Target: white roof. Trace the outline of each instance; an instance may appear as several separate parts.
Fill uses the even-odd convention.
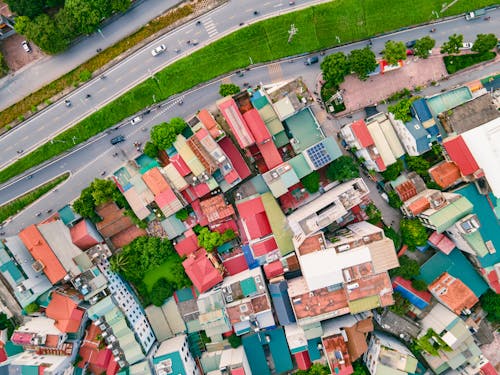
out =
[[[497,167],[500,160],[500,117],[487,123],[463,133],[461,135],[477,163],[483,170],[488,183],[491,188],[494,195],[498,198],[500,198],[500,168]]]
[[[173,164],[167,164],[163,169],[163,171],[167,178],[170,182],[175,188],[176,189],[180,191],[188,186],[188,184],[181,174],[178,171]]]
[[[325,250],[316,251],[299,257],[302,273],[306,281],[310,291],[345,282],[344,281],[342,270],[352,266],[371,261],[371,255],[368,246],[363,246],[341,253],[337,253],[332,247]]]
[[[278,115],[278,116],[281,120],[285,119],[289,117],[295,113],[295,109],[288,96],[285,96],[285,97],[274,103],[273,104],[274,108]]]
[[[395,163],[396,159],[384,134],[378,122],[375,121],[367,125],[368,130],[373,139],[379,153],[385,165],[390,165]]]
[[[245,354],[244,353],[243,346],[239,346],[238,348],[227,349],[223,351],[222,352],[220,360],[219,368],[224,368],[228,366],[241,365],[243,362]]]
[[[393,154],[397,159],[406,153],[405,152],[397,135],[389,118],[385,117],[385,119],[380,122],[380,126],[383,132]]]
[[[284,326],[285,331],[285,335],[288,343],[289,348],[293,350],[293,349],[300,348],[307,345],[307,339],[303,328],[295,323],[293,323],[288,325]]]
[[[148,208],[146,207],[147,203],[142,198],[136,190],[135,187],[132,187],[123,193],[123,194],[133,211],[140,220],[142,220],[149,216],[150,212]]]
[[[158,357],[176,352],[180,351],[182,347],[186,341],[187,336],[184,334],[182,334],[162,342],[154,356],[155,358]]]
[[[452,312],[442,304],[437,303],[432,309],[426,317],[422,319],[421,323],[422,325],[421,335],[424,335],[428,330],[432,328],[438,335],[451,323],[457,318],[457,315]]]

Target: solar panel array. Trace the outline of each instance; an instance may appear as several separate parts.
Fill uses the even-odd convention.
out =
[[[331,156],[329,154],[326,149],[324,144],[321,142],[311,147],[306,151],[315,168],[318,169],[331,162],[332,160]]]

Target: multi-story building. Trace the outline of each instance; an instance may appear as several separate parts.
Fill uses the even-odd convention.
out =
[[[154,355],[152,361],[156,375],[178,374],[181,375],[200,375],[200,372],[190,352],[186,335],[182,334],[162,342],[158,349]]]

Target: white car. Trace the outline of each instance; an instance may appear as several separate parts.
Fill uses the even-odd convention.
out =
[[[464,42],[463,44],[462,42],[462,47],[459,49],[465,49],[463,50],[471,49],[473,47],[473,43],[471,42]]]
[[[31,48],[26,40],[25,40],[21,43],[22,45],[22,46],[25,51],[25,52],[30,53],[32,52]]]
[[[166,46],[163,44],[162,44],[158,46],[151,51],[152,56],[156,56],[166,51]]]
[[[142,116],[138,116],[136,117],[131,120],[131,124],[134,125],[141,122],[143,119],[143,117]]]

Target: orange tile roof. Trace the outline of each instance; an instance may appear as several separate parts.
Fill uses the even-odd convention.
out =
[[[415,185],[410,181],[405,181],[396,187],[395,189],[400,198],[403,202],[409,199],[417,194],[417,191]]]
[[[56,320],[55,325],[60,331],[68,333],[73,333],[78,331],[84,312],[78,308],[78,304],[68,297],[54,291],[51,296],[51,300],[45,311],[47,317]]]
[[[353,373],[353,369],[350,356],[348,351],[347,344],[341,334],[337,334],[326,337],[323,337],[322,340],[325,354],[327,358],[331,373],[339,375],[348,375]],[[343,358],[339,358],[340,355]]]
[[[440,187],[445,188],[449,187],[454,183],[461,177],[460,170],[457,165],[453,162],[444,162],[429,170],[429,173],[432,178]]]
[[[162,174],[158,168],[153,168],[148,171],[142,175],[142,179],[154,195],[157,195],[169,188],[169,184]]]
[[[441,302],[458,315],[460,315],[463,310],[472,308],[479,300],[470,288],[469,288],[459,279],[457,279],[445,272],[431,284],[428,287],[432,294]]]
[[[429,208],[430,208],[430,204],[429,200],[425,197],[421,197],[413,202],[408,206],[408,209],[414,214],[412,215],[417,215],[423,212]]]
[[[96,210],[98,214],[103,220],[96,224],[97,228],[101,233],[105,237],[111,237],[132,226],[135,226],[130,217],[125,215],[125,210],[119,208],[114,202],[110,202],[98,207]]]
[[[43,264],[43,271],[51,283],[54,284],[60,281],[68,274],[56,256],[35,225],[32,225],[22,230],[19,234],[19,237],[35,260]]]
[[[361,357],[366,351],[368,348],[366,340],[368,333],[374,330],[373,322],[370,316],[369,318],[359,321],[351,327],[344,327],[348,339],[347,344],[348,350],[352,361],[354,361]]]
[[[115,248],[120,248],[132,242],[135,238],[148,235],[145,229],[139,228],[135,225],[131,225],[110,238]]]
[[[235,214],[234,207],[230,204],[226,204],[223,194],[218,195],[200,202],[200,206],[203,213],[208,219],[210,224],[211,223],[224,219],[231,216]]]

